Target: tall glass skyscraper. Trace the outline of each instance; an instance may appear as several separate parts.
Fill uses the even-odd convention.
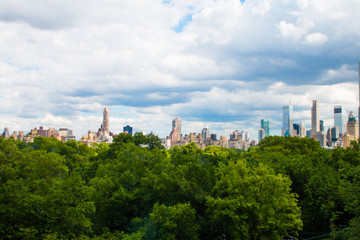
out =
[[[261,119],[261,127],[259,128],[264,129],[265,133],[265,137],[271,136],[270,135],[270,133],[269,120],[267,120]]]
[[[342,117],[343,119],[342,114],[342,106],[335,106],[334,109],[334,127],[338,127],[338,131],[339,131],[338,133],[342,134],[343,132],[342,128],[343,124]]]
[[[293,113],[293,106],[291,105],[287,105],[289,106],[283,106],[283,121],[282,136],[293,136],[293,121],[292,117]]]

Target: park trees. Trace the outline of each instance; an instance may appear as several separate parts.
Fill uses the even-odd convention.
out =
[[[247,152],[212,146],[202,150],[193,143],[168,150],[142,145],[144,135],[138,137],[137,143],[131,135],[119,135],[111,145],[99,144],[90,147],[74,141],[65,143],[52,139],[36,139],[34,143],[25,143],[11,139],[0,139],[0,234],[5,239],[190,239],[280,239],[289,235],[317,233],[329,233],[332,228],[336,239],[357,239],[359,226],[359,149],[356,144],[347,149],[324,150],[314,140],[297,138],[267,137],[256,147]]]

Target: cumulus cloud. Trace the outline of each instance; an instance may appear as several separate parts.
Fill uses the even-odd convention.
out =
[[[321,45],[328,41],[328,39],[327,35],[320,33],[316,32],[318,33],[315,33],[309,34],[305,36],[305,42],[310,44],[317,45]]]
[[[106,105],[113,109],[126,109],[119,112],[113,110],[112,123],[115,132],[122,131],[122,125],[131,124],[137,129],[147,132],[153,131],[163,136],[171,131],[171,118],[182,117],[186,131],[200,131],[203,125],[207,124],[223,134],[228,134],[229,129],[248,129],[256,139],[259,118],[270,118],[274,129],[281,127],[281,107],[291,101],[297,111],[296,120],[308,121],[308,113],[312,99],[320,99],[322,109],[330,109],[333,104],[342,104],[349,110],[355,109],[356,97],[355,85],[358,59],[360,30],[358,13],[360,9],[360,3],[354,0],[284,1],[257,0],[251,1],[228,0],[174,1],[99,1],[53,1],[37,0],[32,2],[18,0],[0,2],[0,85],[0,108],[2,119],[0,126],[26,130],[40,124],[73,127],[80,138],[89,129],[96,130],[101,122],[102,110]],[[323,117],[330,123],[331,113]]]

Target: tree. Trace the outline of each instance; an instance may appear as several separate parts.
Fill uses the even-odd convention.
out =
[[[291,183],[289,179],[281,175],[276,175],[264,165],[251,169],[247,168],[245,161],[239,161],[236,163],[230,163],[226,165],[221,164],[216,175],[217,181],[215,185],[211,196],[206,197],[208,209],[208,213],[213,221],[213,234],[218,237],[225,236],[226,239],[281,239],[289,234],[295,234],[302,228],[302,222],[300,219],[300,209],[297,205],[296,195],[290,192],[290,187]]]

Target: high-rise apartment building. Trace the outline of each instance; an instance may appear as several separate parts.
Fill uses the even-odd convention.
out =
[[[331,141],[334,142],[339,138],[339,129],[336,125],[335,127],[332,127],[330,131],[331,131]]]
[[[177,134],[180,136],[181,136],[181,120],[179,118],[175,118],[174,120],[173,118],[172,125],[172,129],[176,129]]]
[[[43,126],[40,126],[39,130],[38,131],[39,136],[44,137],[49,137],[49,130],[45,130]]]
[[[5,138],[5,139],[10,137],[10,133],[8,128],[5,128],[3,134],[2,132],[2,137]]]
[[[317,134],[316,133],[320,131],[320,127],[319,112],[319,102],[318,100],[314,100],[312,101],[311,116],[311,137],[312,137]]]
[[[320,120],[320,131],[325,132],[325,128],[324,121],[322,120]]]
[[[311,138],[312,138],[311,134],[311,130],[306,130],[306,137]]]
[[[271,136],[270,135],[270,133],[269,120],[267,120],[261,119],[261,124],[260,128],[263,129],[264,129],[265,133],[265,137]]]
[[[250,141],[249,140],[250,137],[248,132],[242,131],[239,133],[239,137],[240,136],[242,140],[246,141]]]
[[[259,129],[258,132],[258,142],[259,142],[266,137],[265,134],[265,130],[263,129]]]
[[[238,140],[239,136],[240,138],[239,132],[240,131],[236,130],[230,134],[230,141],[234,141]]]
[[[128,125],[123,127],[123,132],[126,132],[131,135],[133,134],[133,128],[130,126]]]
[[[293,109],[292,105],[287,105],[289,106],[283,106],[283,121],[282,136],[293,136],[293,122],[292,115]]]
[[[343,133],[342,128],[343,124],[342,115],[342,106],[335,106],[334,109],[334,127],[338,127],[338,133],[341,134]]]
[[[216,141],[217,139],[217,135],[215,134],[211,134],[210,136],[213,141]]]
[[[103,113],[103,122],[100,130],[103,132],[109,132],[109,111],[108,107],[105,107]]]
[[[303,122],[300,122],[299,127],[299,135],[298,133],[299,137],[306,137],[306,130],[305,126]]]
[[[293,126],[294,132],[294,136],[299,136],[300,132],[300,125],[296,123],[294,123]]]

